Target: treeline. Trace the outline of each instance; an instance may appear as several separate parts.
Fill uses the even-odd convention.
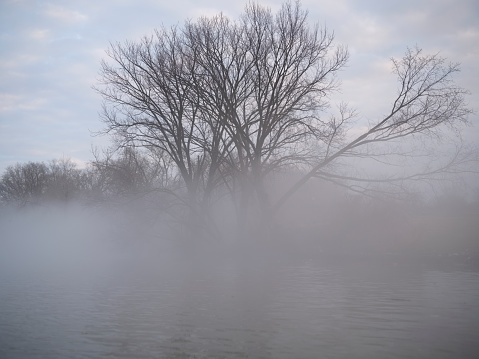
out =
[[[138,197],[146,193],[165,192],[167,188],[174,188],[175,177],[167,162],[161,155],[149,156],[133,148],[125,148],[115,152],[107,151],[100,154],[95,153],[95,160],[91,161],[85,168],[80,168],[69,158],[55,159],[48,162],[39,162],[17,163],[6,168],[1,176],[0,187],[0,203],[22,207],[28,205],[40,204],[48,202],[69,202],[74,200],[89,203],[109,202]]]

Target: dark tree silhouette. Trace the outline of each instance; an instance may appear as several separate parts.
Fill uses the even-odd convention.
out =
[[[17,203],[20,205],[24,205],[28,203],[36,202],[44,193],[48,179],[48,167],[43,163],[30,162],[25,164],[18,164],[7,167],[7,168],[2,176],[2,180],[0,184],[0,196],[3,201]]]
[[[108,58],[102,62],[101,81],[96,89],[104,98],[103,116],[106,132],[114,134],[122,146],[142,147],[166,154],[175,166],[183,184],[183,190],[178,193],[189,206],[189,223],[194,217],[200,222],[209,221],[211,204],[226,194],[235,205],[239,226],[244,227],[253,222],[268,223],[276,211],[301,187],[311,178],[319,177],[363,192],[367,187],[356,183],[402,183],[406,180],[421,179],[451,170],[468,159],[461,150],[443,165],[412,174],[379,178],[366,178],[338,171],[338,164],[351,158],[391,159],[411,155],[411,151],[398,148],[397,144],[411,139],[438,136],[447,126],[455,128],[466,122],[469,112],[464,99],[467,92],[453,83],[452,77],[459,69],[458,64],[450,64],[437,55],[424,55],[420,49],[409,49],[402,60],[393,60],[394,71],[399,81],[398,92],[386,116],[370,124],[359,136],[354,126],[355,113],[345,105],[340,106],[339,116],[328,116],[329,98],[337,86],[336,74],[346,63],[349,54],[344,47],[333,45],[334,36],[327,29],[309,25],[306,12],[298,2],[286,2],[276,14],[255,3],[248,4],[239,19],[234,21],[221,14],[210,18],[205,17],[168,29],[161,29],[140,41],[112,44],[107,52]],[[280,170],[293,167],[301,169],[300,179],[282,194],[273,198],[268,188],[271,177]],[[389,142],[394,147],[384,147]]]
[[[53,160],[46,164],[42,162],[30,162],[22,164],[20,163],[7,167],[1,178],[0,185],[0,202],[7,203],[13,203],[20,206],[39,203],[45,201],[56,201],[67,202],[84,194],[89,190],[87,173],[77,168],[75,163],[68,159],[65,158],[57,160]]]

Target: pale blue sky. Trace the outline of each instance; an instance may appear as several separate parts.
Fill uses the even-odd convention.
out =
[[[239,1],[197,0],[164,0],[68,1],[0,0],[0,174],[10,163],[30,161],[47,161],[54,158],[68,157],[81,164],[91,159],[91,146],[108,146],[108,138],[91,137],[90,131],[99,130],[102,126],[98,116],[101,99],[91,88],[96,82],[101,59],[110,42],[134,40],[151,33],[157,26],[181,23],[186,19],[223,12],[234,18],[243,10],[244,3]],[[335,32],[337,42],[348,46],[351,54],[349,65],[341,74],[342,92],[334,99],[348,102],[356,108],[364,120],[372,119],[386,112],[395,94],[395,79],[391,72],[389,58],[402,56],[407,46],[420,46],[427,52],[439,52],[452,61],[462,63],[462,71],[457,78],[458,84],[470,90],[469,104],[479,112],[479,6],[476,0],[448,0],[404,1],[303,0],[303,7],[309,10],[311,23],[319,22]],[[467,128],[465,138],[479,147],[479,123],[475,127]],[[276,10],[283,1],[261,1]],[[472,122],[479,122],[478,115],[471,117]]]

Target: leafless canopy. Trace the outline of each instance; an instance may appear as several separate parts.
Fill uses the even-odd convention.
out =
[[[274,212],[299,188],[312,177],[321,177],[336,181],[359,181],[364,179],[333,173],[331,165],[339,159],[354,156],[375,156],[372,146],[411,137],[438,135],[445,125],[454,127],[465,122],[470,111],[464,101],[465,91],[454,84],[450,78],[459,68],[436,55],[425,55],[418,49],[409,49],[402,60],[393,60],[394,72],[399,81],[398,93],[387,116],[373,123],[359,136],[351,138],[346,134],[356,113],[343,104],[340,108],[340,116],[325,115],[329,96],[336,87],[336,74],[346,63],[348,55],[346,48],[333,44],[334,36],[324,28],[309,25],[307,12],[296,2],[286,2],[277,13],[255,3],[249,3],[238,20],[232,21],[222,14],[208,18],[204,17],[169,29],[162,28],[140,41],[111,44],[101,68],[101,80],[97,90],[104,97],[103,118],[108,133],[115,134],[124,146],[140,146],[166,154],[175,165],[184,185],[184,193],[193,212],[203,212],[213,199],[225,194],[234,199],[241,218],[254,203],[259,204],[260,212]],[[266,176],[286,166],[300,167],[305,175],[273,203],[265,187]]]

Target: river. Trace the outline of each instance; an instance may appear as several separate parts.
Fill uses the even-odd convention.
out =
[[[183,251],[172,246],[141,250],[126,245],[122,253],[100,254],[93,250],[67,244],[50,243],[44,251],[10,243],[3,245],[0,268],[0,358],[475,358],[479,349],[479,272],[389,261],[319,259],[312,256],[289,260],[287,255],[264,254],[227,252]]]

